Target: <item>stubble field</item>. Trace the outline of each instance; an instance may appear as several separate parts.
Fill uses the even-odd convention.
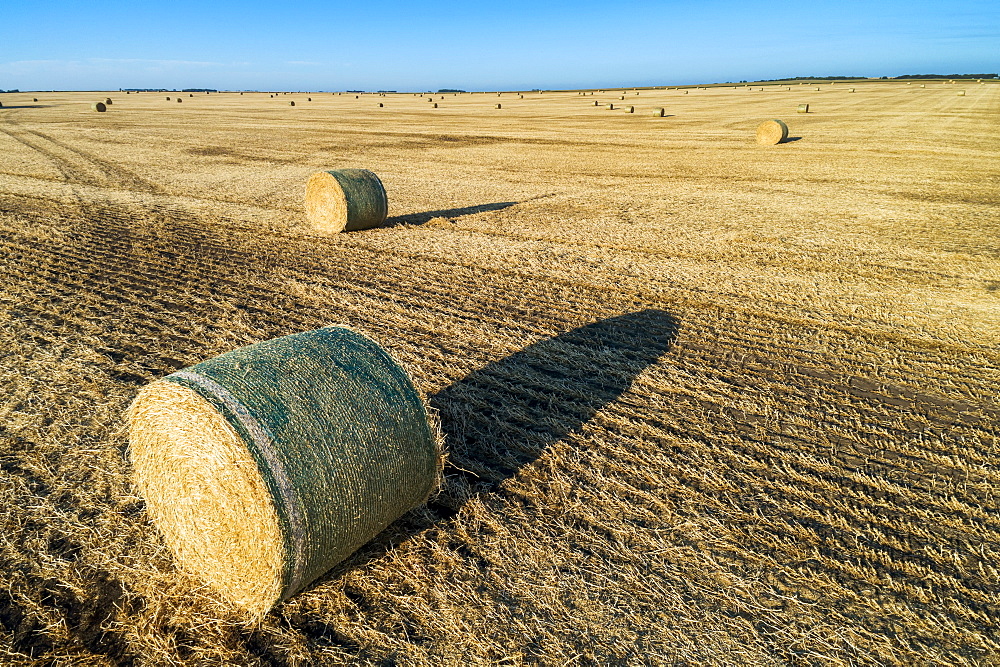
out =
[[[672,90],[434,95],[435,110],[424,96],[236,93],[119,93],[0,94],[0,621],[0,664],[268,665],[451,664],[985,665],[1000,662],[1000,160],[1000,84],[935,81]],[[442,491],[256,626],[176,567],[130,485],[121,415],[140,385],[241,345],[329,324],[347,324],[371,334],[406,365],[439,414],[450,455]],[[362,166],[380,174],[390,197],[390,220],[381,228],[321,238],[304,226],[304,182],[314,170]],[[784,118],[793,141],[769,148],[752,142],[758,122]],[[113,97],[107,113],[90,112],[89,103]],[[636,106],[635,114],[603,108],[609,102]]]

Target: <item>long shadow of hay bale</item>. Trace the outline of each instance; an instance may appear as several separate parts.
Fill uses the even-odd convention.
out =
[[[446,476],[465,478],[478,491],[491,490],[542,455],[549,446],[581,428],[604,406],[620,397],[632,384],[636,376],[666,352],[677,334],[677,320],[665,311],[650,309],[601,320],[539,342],[473,372],[431,397],[429,402],[440,414],[442,428],[451,457]],[[447,484],[434,508],[440,514],[451,515],[461,507],[460,498],[450,498]]]
[[[438,210],[388,217],[380,227],[388,227],[407,224],[412,225],[423,224],[434,218],[454,218],[478,213],[501,210],[513,206],[519,202],[513,201],[484,204],[460,208]]]

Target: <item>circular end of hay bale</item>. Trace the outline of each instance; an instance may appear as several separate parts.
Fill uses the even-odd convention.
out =
[[[295,106],[295,102],[293,101],[291,101],[289,102],[290,106]]]
[[[113,104],[113,102],[111,98],[106,98],[104,103],[109,106]]]
[[[387,196],[384,188],[377,175],[367,169],[343,169],[313,173],[308,180],[306,187],[306,214],[309,225],[318,232],[330,234],[376,227],[385,221],[388,209]]]
[[[497,109],[501,109],[502,107],[503,106],[499,103],[495,105],[496,110]]]
[[[782,121],[778,119],[773,119],[760,124],[756,131],[756,140],[759,145],[775,145],[781,143],[787,139],[788,135],[788,129],[786,124]]]
[[[166,98],[166,101],[170,101],[171,99],[168,95]]]
[[[176,101],[179,103],[182,103],[182,98],[178,97]]]
[[[808,113],[809,111],[809,104],[799,104],[797,107],[797,112],[800,113]]]
[[[633,106],[626,106],[625,108],[625,112],[628,113],[634,113],[635,107]]]
[[[189,98],[193,98],[193,93],[189,93]]]
[[[438,104],[437,103],[433,103],[431,107],[435,109],[438,108]]]
[[[595,100],[593,104],[595,107],[600,105],[599,101],[597,101]]]
[[[38,102],[38,99],[37,98],[33,98],[32,102],[33,101],[34,102]]]
[[[104,102],[96,102],[91,105],[91,110],[98,112],[106,112],[107,108]]]
[[[379,103],[378,106],[380,108],[384,107],[384,104],[383,103]]]
[[[664,117],[666,111],[662,108],[655,108],[653,111],[653,116],[656,117]]]
[[[423,502],[434,488],[441,465],[440,445],[421,398],[404,368],[373,340],[348,328],[329,327],[263,342],[230,352],[170,375],[141,389],[128,411],[129,449],[135,482],[151,519],[182,566],[214,587],[223,596],[258,618],[338,563],[404,513]]]

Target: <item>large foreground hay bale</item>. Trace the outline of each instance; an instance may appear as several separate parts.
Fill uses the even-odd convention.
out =
[[[334,233],[372,228],[385,222],[388,209],[387,196],[383,185],[376,174],[366,169],[342,169],[313,173],[308,180],[306,188],[306,213],[309,224],[315,230],[326,233]]]
[[[778,119],[774,119],[766,121],[758,126],[756,133],[756,140],[758,144],[765,145],[774,145],[784,142],[788,136],[788,129],[786,124],[782,121]]]
[[[797,108],[797,112],[800,113],[808,113],[809,111],[809,104],[799,104]]]
[[[403,367],[374,341],[348,328],[328,327],[247,346],[172,374],[141,389],[126,414],[135,484],[146,502],[147,512],[180,564],[257,618],[319,577],[407,511],[424,502],[435,487],[441,465],[441,448],[421,397]]]
[[[100,112],[106,112],[107,108],[104,102],[96,102],[91,104],[91,108],[93,111]]]

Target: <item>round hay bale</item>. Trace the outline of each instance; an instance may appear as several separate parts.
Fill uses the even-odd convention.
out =
[[[920,84],[920,88],[924,88],[927,86],[924,84]]]
[[[33,101],[34,102],[38,102],[38,99],[37,98],[33,98],[32,102]]]
[[[166,101],[170,101],[171,99],[168,95],[166,98]]]
[[[431,107],[435,109],[438,108],[438,104],[437,103],[433,103]]]
[[[965,90],[961,90],[957,92],[958,97],[959,96],[965,96],[966,93]]]
[[[850,93],[854,93],[855,92],[855,88],[851,88],[847,91]]]
[[[105,104],[109,106],[113,104],[112,99],[110,98],[106,98],[104,102]]]
[[[376,174],[366,169],[342,169],[313,173],[308,180],[306,188],[306,215],[310,226],[319,232],[328,233],[366,229],[378,226],[386,219],[388,209],[387,196],[383,185]]]
[[[293,101],[291,101],[289,102],[290,106],[295,106],[295,102]]]
[[[193,98],[193,93],[189,93],[189,98]]]
[[[495,106],[496,109],[501,109],[502,107],[503,106],[499,103],[498,102]]]
[[[797,112],[800,113],[808,113],[809,111],[809,104],[799,104],[797,107]]]
[[[626,114],[627,113],[634,113],[635,107],[633,106],[626,106],[624,109]]]
[[[683,94],[687,95],[688,93],[689,95],[689,91],[685,90],[684,89]]]
[[[378,106],[379,108],[383,108],[384,106],[384,104],[383,103],[379,103]]]
[[[593,104],[595,107],[600,105],[598,104],[600,104],[598,100],[597,102],[596,99]]]
[[[311,102],[312,101],[310,96],[309,98],[308,96],[307,101]]]
[[[183,103],[181,102],[183,101],[181,97],[178,97],[176,101],[179,103]]]
[[[778,119],[766,121],[759,125],[756,131],[756,140],[758,144],[765,145],[773,145],[781,143],[787,139],[788,135],[788,129],[786,124],[782,121]]]
[[[625,98],[624,94],[623,96],[622,94],[619,98],[620,100],[624,100]]]
[[[215,588],[223,596],[258,618],[336,565],[404,513],[425,501],[436,485],[441,465],[441,448],[422,399],[404,368],[373,340],[345,327],[327,327],[246,346],[179,371],[142,388],[126,413],[134,483],[146,502],[147,512],[180,564]]]
[[[427,96],[426,101],[430,102],[434,100],[432,99],[434,98],[428,97]]]
[[[93,111],[100,112],[106,112],[107,108],[104,102],[96,102],[91,104],[91,108]]]
[[[664,117],[665,113],[665,112],[664,108],[655,108],[653,111],[653,116],[656,117]]]
[[[614,110],[615,107],[613,103],[610,103],[606,105],[606,109],[609,110]]]

